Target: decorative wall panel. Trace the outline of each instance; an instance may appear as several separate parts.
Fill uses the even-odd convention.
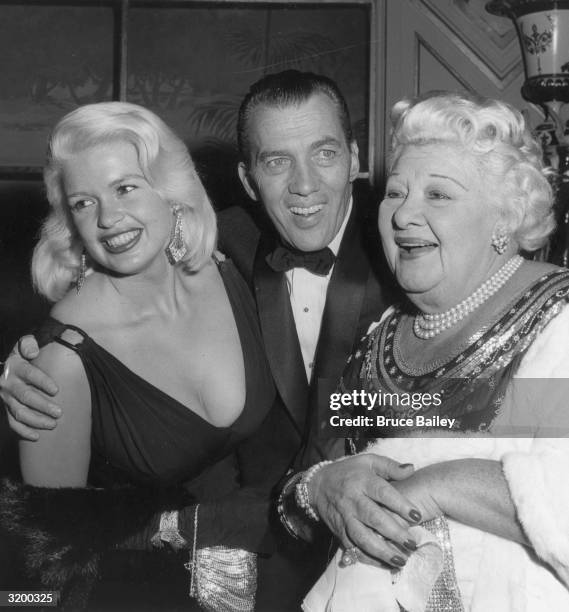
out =
[[[384,143],[384,151],[378,151],[375,161],[375,171],[380,183],[389,137],[388,111],[395,102],[404,97],[413,96],[435,89],[463,90],[502,99],[522,110],[528,110],[534,125],[539,122],[539,115],[522,97],[520,91],[524,77],[521,55],[515,30],[510,20],[491,15],[484,10],[485,0],[379,0],[376,6],[378,15],[376,40],[382,42],[376,46],[379,69],[378,95],[376,99],[376,128]]]
[[[422,5],[428,17],[440,25],[442,30],[446,29],[451,37],[456,37],[457,45],[462,47],[466,53],[470,52],[488,69],[490,78],[495,79],[498,86],[500,82],[507,83],[518,76],[523,70],[517,37],[510,21],[487,13],[484,8],[486,0],[419,0],[417,4]]]

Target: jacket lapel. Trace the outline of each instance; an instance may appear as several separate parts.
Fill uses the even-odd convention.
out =
[[[353,212],[343,238],[329,285],[315,359],[316,368],[314,373],[315,379],[335,379],[337,384],[357,337],[357,331],[369,277],[372,273],[370,263],[363,249],[360,228]]]
[[[376,285],[370,263],[362,244],[361,227],[357,220],[354,210],[346,228],[340,247],[328,289],[319,338],[315,358],[315,368],[310,389],[309,411],[306,428],[307,436],[304,449],[300,456],[298,467],[305,467],[337,454],[338,440],[321,437],[322,424],[330,417],[329,404],[330,394],[336,391],[339,381],[347,360],[360,333],[359,325],[363,307],[370,285]]]
[[[263,239],[259,245],[255,262],[254,275],[255,292],[260,323],[267,356],[278,391],[287,409],[291,415],[300,433],[304,432],[308,405],[308,385],[294,320],[284,273],[275,272],[267,264],[265,258],[270,249],[269,244]]]

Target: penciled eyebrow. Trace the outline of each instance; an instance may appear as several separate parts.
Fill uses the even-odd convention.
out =
[[[124,175],[114,180],[109,183],[109,187],[114,187],[129,180],[135,179],[142,180],[146,180],[144,176],[136,173]],[[80,191],[78,192],[74,192],[66,195],[67,198],[71,198],[81,196],[85,196],[89,195],[85,192]]]
[[[120,177],[113,181],[109,184],[110,188],[132,179],[139,179],[145,180],[145,177],[143,175],[136,173],[132,173]]]
[[[438,174],[434,173],[429,175],[429,176],[437,178],[440,178],[452,181],[466,191],[468,191],[468,190],[464,185],[454,178],[446,175]]]
[[[461,183],[457,180],[452,177],[445,175],[434,173],[428,175],[431,177],[445,179],[453,182],[459,186],[465,191],[469,191],[469,189],[467,188]],[[398,172],[393,172],[388,175],[388,179],[395,176],[399,176],[401,174]]]

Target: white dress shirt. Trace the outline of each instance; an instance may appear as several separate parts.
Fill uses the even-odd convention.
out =
[[[295,268],[285,273],[292,310],[308,381],[311,381],[315,353],[320,331],[328,287],[334,267],[333,265],[328,274],[324,276],[315,274],[303,268]],[[337,234],[328,246],[336,257],[338,252],[352,208],[353,203],[351,198],[348,209],[344,220]]]

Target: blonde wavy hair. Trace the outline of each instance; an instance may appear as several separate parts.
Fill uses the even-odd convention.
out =
[[[77,278],[83,246],[74,226],[63,188],[63,162],[78,152],[100,145],[116,142],[130,143],[135,147],[142,172],[147,181],[166,203],[181,207],[184,235],[188,252],[180,264],[191,270],[198,270],[210,258],[215,248],[217,236],[216,216],[185,144],[158,116],[141,106],[123,102],[106,102],[81,106],[65,116],[55,127],[50,137],[44,179],[50,211],[42,226],[39,241],[34,250],[32,261],[32,279],[38,291],[52,301],[60,300]]]
[[[552,189],[548,179],[553,170],[544,167],[541,146],[532,136],[521,113],[505,102],[448,92],[433,92],[417,99],[405,99],[395,104],[391,112],[392,130],[391,151],[387,167],[390,171],[406,146],[441,143],[460,145],[477,158],[481,174],[490,179],[492,187],[489,191],[489,203],[499,210],[502,220],[521,249],[531,251],[538,249],[544,245],[555,226]]]

